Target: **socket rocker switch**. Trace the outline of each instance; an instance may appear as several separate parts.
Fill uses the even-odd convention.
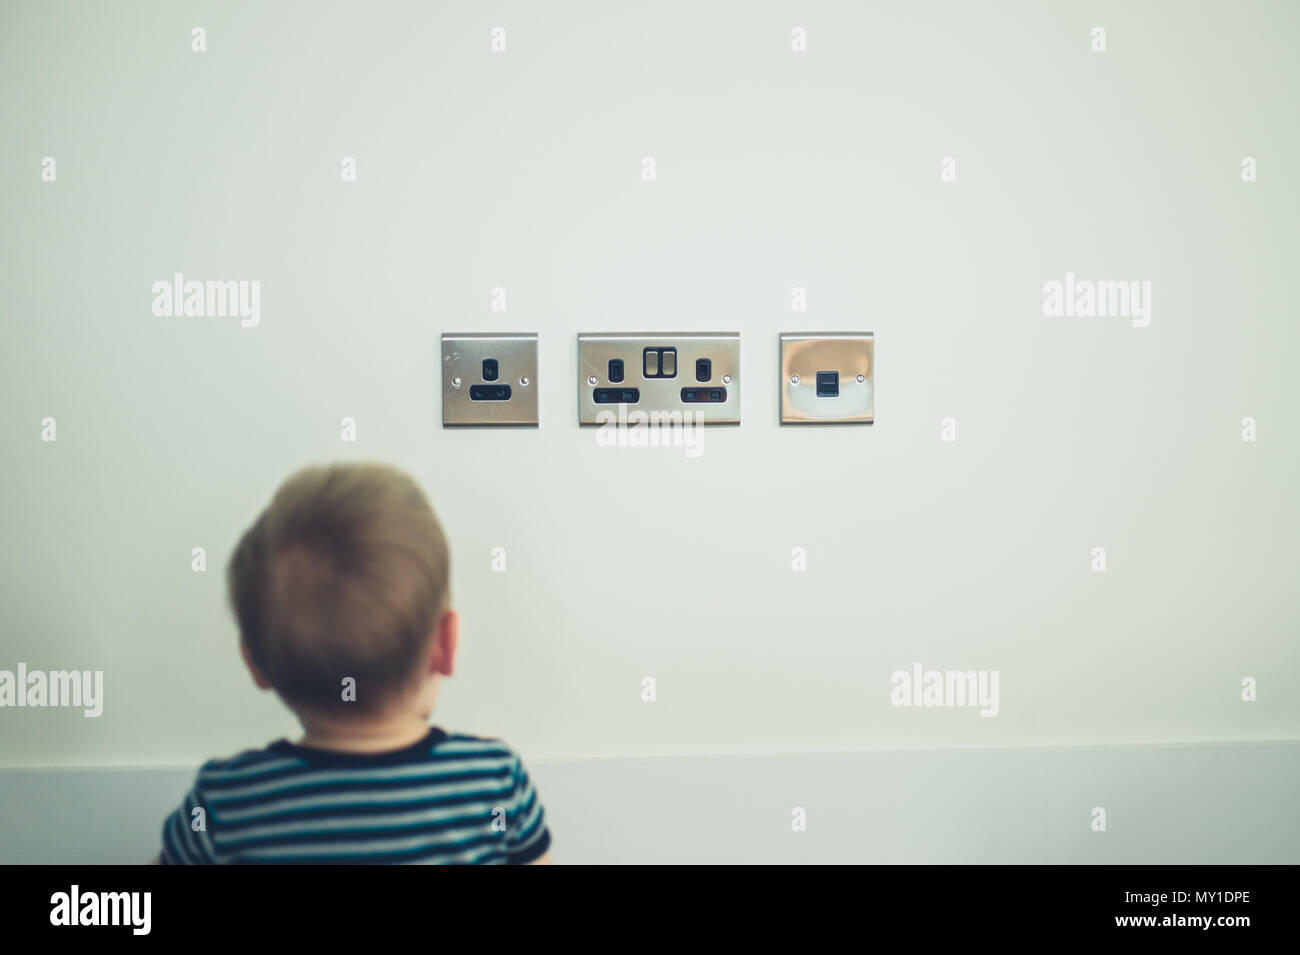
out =
[[[853,333],[782,333],[780,337],[780,424],[874,423],[874,334],[869,332]]]
[[[537,427],[538,422],[538,336],[534,333],[444,333],[441,338],[442,356],[442,410],[444,427],[505,426]]]
[[[579,367],[579,425],[602,425],[612,418],[633,423],[662,415],[658,420],[681,423],[688,420],[709,424],[739,424],[740,339],[738,333],[639,333],[631,334],[579,334],[578,339]]]

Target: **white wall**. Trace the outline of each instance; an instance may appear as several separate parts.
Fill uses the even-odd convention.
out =
[[[103,669],[104,715],[29,709],[0,712],[0,765],[188,765],[293,731],[288,715],[241,672],[221,571],[236,538],[286,474],[306,463],[352,457],[396,462],[420,477],[451,533],[465,653],[437,718],[444,726],[505,737],[530,758],[1279,739],[1300,735],[1295,354],[1297,12],[1293,4],[944,4],[366,4],[12,4],[0,9],[0,263],[0,494],[0,668]],[[575,335],[580,331],[722,329],[742,332],[743,424],[708,432],[700,459],[673,450],[605,449],[575,424]],[[446,432],[439,427],[437,335],[466,329],[540,332],[542,423],[536,432]],[[777,427],[777,333],[797,329],[869,329],[877,334],[877,423],[868,430]],[[891,707],[889,674],[912,665],[1001,671],[1001,713]],[[1151,325],[1043,317],[1042,285],[1065,276],[1152,282]],[[180,271],[192,278],[261,281],[261,322],[153,316],[151,284]],[[1241,157],[1257,157],[1259,182],[1241,182]],[[791,287],[808,289],[808,312],[790,312]],[[341,157],[357,158],[358,182],[340,182]],[[508,312],[489,311],[492,287],[507,288]],[[508,572],[491,572],[489,550],[507,548]],[[1258,679],[1258,702],[1240,701],[1241,678]],[[957,158],[958,181],[939,181],[943,156]],[[792,547],[808,549],[808,572],[791,572]],[[207,53],[190,52],[193,26],[207,29]],[[489,52],[494,26],[507,28],[507,52]],[[790,52],[795,26],[808,28],[808,52]],[[642,677],[657,679],[658,702],[640,701]],[[358,441],[340,441],[342,417],[357,418]],[[208,572],[190,571],[194,546],[208,549]],[[1107,548],[1107,572],[1090,571],[1092,547]],[[639,180],[644,156],[656,157],[658,182]],[[944,416],[957,418],[957,442],[939,440]],[[1095,25],[1107,28],[1107,52],[1089,49]],[[1258,441],[1240,440],[1244,416],[1258,420]],[[44,156],[57,159],[57,182],[40,181]],[[44,417],[57,418],[57,442],[40,440]]]

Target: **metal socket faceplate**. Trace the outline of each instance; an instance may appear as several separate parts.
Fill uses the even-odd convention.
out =
[[[874,422],[874,334],[869,332],[852,333],[781,333],[780,338],[780,420],[782,424],[853,423],[870,424]]]
[[[536,333],[443,333],[442,338],[442,406],[444,427],[501,426],[538,426],[538,337]]]
[[[625,420],[637,411],[649,416],[690,412],[693,420],[708,424],[739,424],[740,418],[740,333],[646,333],[606,334],[586,333],[578,335],[578,401],[580,426]],[[630,419],[639,422],[640,414]]]

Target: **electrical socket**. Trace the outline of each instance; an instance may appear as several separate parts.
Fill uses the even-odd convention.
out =
[[[588,333],[578,335],[579,379],[579,425],[603,424],[602,413],[619,415],[619,405],[626,405],[626,414],[637,410],[653,416],[689,412],[696,421],[712,424],[738,424],[740,419],[740,333],[667,333],[598,334]]]
[[[538,426],[538,337],[536,333],[444,333],[442,337],[442,406],[444,427],[469,426]]]

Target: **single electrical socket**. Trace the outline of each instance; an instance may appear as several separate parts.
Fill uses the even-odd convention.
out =
[[[444,426],[538,426],[538,337],[536,333],[444,333],[442,337],[442,405]]]
[[[679,421],[687,411],[695,421],[711,424],[738,424],[740,419],[740,333],[672,333],[590,334],[578,335],[578,373],[579,425],[594,425],[637,412],[644,412],[649,420]]]
[[[872,424],[874,420],[874,334],[869,332],[851,333],[781,333],[780,338],[780,424],[854,423]]]

